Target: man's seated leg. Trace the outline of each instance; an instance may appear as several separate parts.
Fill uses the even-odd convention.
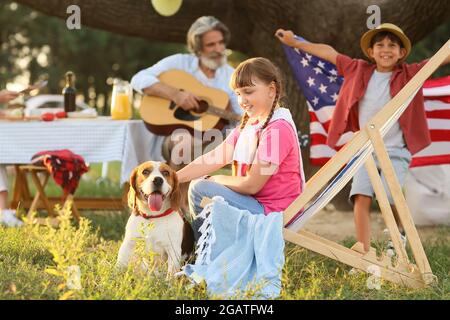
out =
[[[24,223],[16,217],[16,211],[13,209],[9,209],[8,198],[8,179],[5,165],[0,165],[0,223],[12,227],[20,226]]]
[[[6,166],[4,165],[0,165],[0,210],[7,209],[8,207],[8,179],[6,171]]]
[[[166,137],[163,144],[162,151],[163,156],[167,162],[174,170],[178,171],[189,163],[193,160],[194,152],[194,141],[201,142],[193,139],[195,138],[186,130],[177,130],[171,135]],[[186,183],[181,183],[179,187],[180,187],[181,197],[181,208],[187,217],[188,209],[188,195],[189,182]]]

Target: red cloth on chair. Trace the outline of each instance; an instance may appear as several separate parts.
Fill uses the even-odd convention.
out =
[[[45,151],[36,153],[31,159],[32,164],[39,165],[44,165],[52,175],[56,183],[62,187],[65,195],[70,194],[74,194],[78,186],[81,176],[88,171],[89,168],[87,167],[83,158],[79,155],[75,154],[69,150],[65,149],[61,150]]]

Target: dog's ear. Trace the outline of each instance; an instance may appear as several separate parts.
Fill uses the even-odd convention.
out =
[[[139,168],[135,168],[132,172],[130,176],[129,185],[130,183],[128,194],[128,205],[132,210],[134,214],[136,211],[136,192],[137,188],[136,184],[136,180],[138,169]]]
[[[170,197],[171,201],[171,208],[176,211],[178,211],[180,210],[181,200],[181,191],[179,185],[178,178],[176,172],[173,172],[173,189],[172,189]]]

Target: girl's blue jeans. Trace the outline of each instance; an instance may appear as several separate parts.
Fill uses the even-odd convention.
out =
[[[204,196],[210,198],[216,196],[222,196],[228,204],[239,209],[246,210],[254,214],[264,214],[264,208],[262,204],[257,201],[254,197],[241,194],[232,190],[227,187],[212,181],[210,181],[203,179],[197,179],[190,182],[188,194],[189,200],[189,209],[194,218],[192,225],[194,232],[194,236],[197,241],[200,236],[199,231],[198,231],[204,220],[197,217],[203,209],[200,204]]]

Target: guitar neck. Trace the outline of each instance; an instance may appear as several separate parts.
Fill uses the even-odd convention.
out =
[[[209,106],[206,112],[208,113],[219,117],[230,121],[239,121],[241,120],[241,116],[232,112],[218,108],[213,106]]]

